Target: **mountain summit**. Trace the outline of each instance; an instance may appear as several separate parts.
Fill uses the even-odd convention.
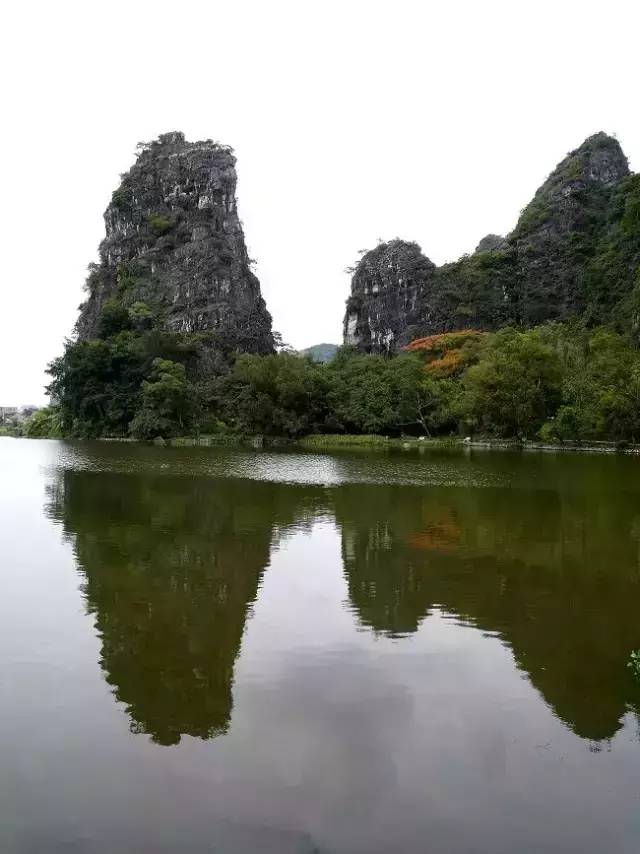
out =
[[[140,143],[136,162],[123,177],[104,215],[106,235],[100,246],[100,264],[92,266],[86,285],[89,297],[81,307],[76,329],[80,340],[96,339],[112,313],[125,310],[139,318],[146,313],[160,321],[160,327],[172,332],[209,332],[211,343],[219,349],[264,353],[273,351],[271,319],[261,295],[259,281],[252,271],[236,206],[236,161],[231,148],[211,141],[187,142],[182,132],[170,132],[149,143]]]
[[[624,331],[637,327],[640,304],[640,176],[630,174],[627,160],[616,138],[598,132],[569,154],[556,167],[523,210],[514,230],[506,237],[486,235],[473,254],[436,268],[416,244],[397,239],[364,253],[354,271],[344,321],[344,340],[365,352],[392,352],[413,338],[436,333],[472,328],[489,331],[504,326],[530,327],[548,321],[582,317],[588,324],[611,323]]]

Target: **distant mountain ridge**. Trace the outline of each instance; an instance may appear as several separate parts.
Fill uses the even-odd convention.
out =
[[[363,254],[354,271],[344,319],[344,341],[364,352],[393,352],[413,338],[460,329],[494,330],[506,326],[526,328],[551,320],[583,319],[590,325],[607,323],[622,331],[636,331],[640,324],[640,175],[630,173],[626,157],[616,138],[597,132],[563,159],[523,210],[514,230],[505,237],[491,234],[482,239],[474,253],[438,268],[424,255],[418,244],[398,239],[383,243]]]
[[[304,356],[309,356],[315,362],[323,363],[329,361],[334,358],[340,345],[328,343],[321,343],[304,349],[299,351],[300,354]]]

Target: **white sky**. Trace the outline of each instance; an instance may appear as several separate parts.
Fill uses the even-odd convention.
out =
[[[640,4],[635,0],[530,2],[373,0],[213,1],[13,0],[0,11],[0,73],[4,130],[0,135],[3,195],[0,216],[2,241],[0,335],[0,405],[44,402],[45,364],[59,352],[75,321],[87,264],[95,259],[103,230],[102,214],[120,176],[132,163],[136,143],[179,128],[192,140],[211,137],[234,147],[238,158],[240,215],[275,328],[296,348],[324,341],[339,342],[349,280],[344,270],[381,237],[417,240],[431,259],[439,264],[472,250],[484,233],[510,231],[519,212],[554,165],[587,136],[601,129],[617,135],[634,168],[640,168],[640,123],[638,115]]]

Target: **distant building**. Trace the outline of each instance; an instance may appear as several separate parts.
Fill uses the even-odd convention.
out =
[[[32,416],[40,407],[33,405],[20,406],[22,407],[10,406],[0,406],[0,425],[10,426],[14,426],[22,423]]]
[[[14,423],[17,419],[19,415],[19,411],[18,407],[12,406],[0,406],[0,424],[7,424]]]

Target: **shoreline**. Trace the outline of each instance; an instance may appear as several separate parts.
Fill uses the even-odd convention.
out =
[[[640,444],[623,444],[607,441],[595,441],[555,443],[544,442],[537,440],[521,441],[514,439],[477,438],[469,440],[457,437],[416,437],[391,438],[375,435],[311,434],[297,439],[259,436],[245,437],[207,435],[198,437],[177,437],[147,442],[126,437],[101,437],[97,441],[132,443],[171,447],[250,447],[257,450],[265,448],[295,448],[307,451],[330,452],[345,450],[373,451],[378,450],[421,450],[434,449],[441,450],[462,449],[551,453],[557,452],[568,453],[612,454],[640,456]]]
[[[483,437],[468,440],[457,437],[413,437],[391,438],[377,435],[345,434],[311,434],[295,439],[285,437],[253,436],[223,436],[213,435],[172,437],[167,439],[143,440],[126,437],[100,437],[92,439],[76,437],[52,436],[33,437],[4,435],[0,438],[15,439],[49,439],[61,441],[96,441],[110,443],[136,444],[178,448],[195,447],[222,448],[244,447],[256,450],[267,449],[295,449],[312,452],[363,451],[381,451],[394,450],[411,451],[467,449],[473,450],[550,453],[598,454],[640,456],[640,444],[600,441],[552,443],[533,440],[500,439]]]

